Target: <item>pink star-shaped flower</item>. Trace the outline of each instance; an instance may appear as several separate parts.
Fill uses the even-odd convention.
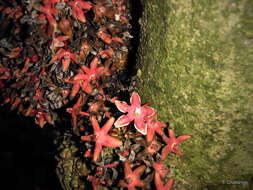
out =
[[[169,129],[169,134],[170,138],[169,138],[165,136],[163,136],[163,138],[167,145],[163,148],[162,153],[162,159],[165,159],[169,153],[173,152],[180,155],[183,155],[179,149],[178,151],[178,145],[179,143],[188,139],[192,137],[188,135],[183,135],[176,138],[175,139],[174,133],[172,129]]]
[[[86,22],[86,18],[84,14],[85,13],[91,9],[92,7],[92,6],[91,2],[87,1],[77,0],[73,0],[75,1],[70,2],[71,7],[72,5],[73,12],[73,16],[74,18],[79,20],[84,23]]]
[[[86,141],[95,141],[95,148],[93,158],[93,159],[95,163],[98,159],[103,146],[105,146],[111,148],[118,147],[122,146],[122,142],[119,140],[110,136],[107,134],[111,128],[113,124],[115,119],[112,117],[108,120],[104,126],[100,129],[99,125],[97,121],[94,116],[92,117],[91,118],[91,122],[94,130],[94,134],[92,135],[87,136],[83,136],[82,135],[81,140]]]
[[[120,181],[119,184],[119,185],[123,187],[127,187],[128,189],[129,190],[135,190],[135,186],[139,187],[143,186],[143,182],[139,179],[140,174],[145,170],[145,166],[144,165],[140,166],[133,171],[132,170],[128,162],[125,162],[124,166],[125,178],[125,179]]]
[[[155,176],[154,178],[156,179],[154,179],[156,187],[157,190],[170,190],[172,186],[173,182],[173,179],[170,179],[164,186],[163,183],[160,177],[160,175],[156,172],[155,172]]]
[[[152,116],[155,112],[155,111],[153,108],[149,107],[146,105],[141,106],[141,101],[139,96],[137,92],[134,92],[131,97],[130,100],[131,105],[129,106],[126,102],[117,100],[116,99],[115,104],[119,110],[120,111],[124,113],[128,112],[127,113],[126,115],[123,115],[118,118],[114,125],[118,128],[119,127],[127,126],[130,122],[134,120],[134,125],[138,132],[143,133],[141,134],[146,135],[147,133],[147,124],[145,118]]]
[[[147,118],[147,134],[146,138],[147,142],[151,142],[153,139],[155,132],[156,132],[162,136],[164,135],[164,133],[162,129],[161,128],[161,127],[165,127],[167,125],[163,123],[162,123],[157,120],[157,114],[155,114],[151,117]]]

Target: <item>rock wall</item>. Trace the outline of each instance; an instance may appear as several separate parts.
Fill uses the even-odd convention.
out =
[[[246,189],[253,188],[253,131],[253,16],[253,2],[249,0],[236,1],[232,0],[195,1],[185,0],[180,1],[172,0],[151,0],[143,2],[143,13],[139,22],[141,26],[141,38],[138,53],[138,64],[139,92],[144,102],[149,101],[159,114],[161,122],[169,122],[177,135],[186,134],[192,135],[193,138],[181,144],[180,148],[185,155],[181,157],[174,154],[169,155],[167,162],[170,166],[171,175],[178,183],[175,189]]]

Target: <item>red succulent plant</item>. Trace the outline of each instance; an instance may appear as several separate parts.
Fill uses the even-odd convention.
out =
[[[81,87],[82,89],[82,90],[88,94],[90,94],[92,91],[92,87],[90,83],[91,82],[99,78],[104,72],[105,71],[103,66],[97,67],[98,63],[98,59],[96,56],[92,61],[90,67],[91,68],[89,68],[84,65],[83,65],[81,69],[79,69],[78,74],[74,76],[72,81],[71,81],[68,79],[65,80],[66,82],[74,84],[74,85],[71,92],[71,96],[73,99],[78,92]]]
[[[192,137],[188,135],[183,135],[176,138],[174,135],[174,133],[172,129],[169,129],[169,134],[170,138],[169,138],[165,136],[163,138],[167,145],[163,148],[162,153],[162,159],[165,159],[169,153],[173,152],[180,155],[183,155],[179,149],[178,151],[178,145],[179,143],[188,139]]]
[[[87,1],[77,0],[73,0],[75,1],[70,2],[71,7],[72,5],[73,13],[73,17],[78,20],[84,23],[86,22],[86,18],[84,14],[85,13],[91,9],[92,7],[92,6],[91,2]]]
[[[15,58],[19,56],[22,50],[22,48],[18,47],[10,49],[10,55],[9,53],[8,58],[13,59],[11,58]]]
[[[70,96],[72,97],[70,98],[74,98],[80,89],[81,87],[83,91],[89,94],[92,92],[92,88],[90,84],[89,83],[88,78],[80,68],[78,71],[78,74],[73,77],[73,80],[65,79],[65,82],[73,84],[73,85]]]
[[[122,187],[127,187],[128,189],[129,190],[135,190],[136,185],[138,187],[139,187],[143,186],[143,182],[140,179],[140,174],[145,170],[145,166],[144,165],[140,166],[133,171],[132,170],[128,162],[125,162],[124,165],[125,178],[119,182],[119,185]]]
[[[157,190],[170,190],[172,186],[173,182],[173,179],[170,179],[164,186],[163,183],[160,177],[160,175],[156,172],[155,172],[155,176],[154,178],[156,179],[154,179],[156,187]]]
[[[163,136],[164,134],[163,129],[162,131],[161,127],[165,127],[167,125],[163,123],[162,123],[157,120],[157,114],[155,114],[151,117],[148,117],[147,120],[147,134],[146,138],[147,142],[151,142],[153,139],[155,132]]]
[[[99,62],[99,60],[96,56],[92,61],[90,65],[90,68],[88,68],[88,67],[84,65],[81,67],[83,71],[84,71],[86,76],[88,80],[88,82],[92,81],[99,78],[105,71],[105,68],[102,66],[97,67]]]
[[[64,42],[65,41],[69,39],[69,36],[59,36],[53,39],[51,44],[50,47],[50,48],[53,52],[55,48],[62,47],[65,45]]]
[[[145,149],[146,151],[146,153],[148,153],[152,155],[153,155],[158,152],[161,147],[161,145],[155,140],[153,140],[149,143],[148,144]]]
[[[48,112],[38,110],[37,112],[36,110],[36,116],[35,121],[42,129],[43,127],[46,123],[52,124],[53,122],[52,117],[51,119],[50,113],[46,113]]]
[[[9,79],[11,76],[11,72],[9,68],[5,67],[0,63],[0,79]]]
[[[51,63],[57,60],[57,59],[60,60],[63,58],[62,63],[62,68],[64,72],[68,70],[71,60],[72,60],[76,63],[78,62],[78,58],[77,55],[71,52],[69,48],[69,50],[66,50],[62,48],[60,48],[56,53],[54,57],[52,58]]]
[[[97,33],[97,36],[103,40],[101,41],[103,41],[107,44],[111,44],[112,42],[113,41],[121,43],[123,43],[123,41],[120,37],[114,36],[112,37],[111,35],[106,32],[105,33],[105,29],[103,26],[102,29],[101,27]]]
[[[51,26],[56,26],[56,22],[53,15],[57,15],[61,13],[61,11],[54,8],[54,6],[53,8],[51,4],[45,4],[43,7],[41,4],[40,9],[40,10],[43,14],[44,12],[44,15],[40,15],[39,19],[40,17],[43,21],[45,17],[46,17],[48,21]]]
[[[168,169],[163,162],[158,163],[154,162],[153,165],[154,168],[157,173],[163,178],[165,178],[168,172]]]
[[[78,134],[77,127],[77,117],[80,113],[81,108],[83,104],[83,96],[85,96],[81,94],[78,99],[77,101],[72,108],[67,108],[67,112],[71,114],[73,122],[73,131],[77,134]]]
[[[94,116],[92,117],[91,118],[91,122],[93,127],[94,133],[95,134],[87,136],[83,136],[82,135],[81,140],[86,141],[95,141],[95,148],[93,157],[93,161],[95,162],[98,160],[100,153],[102,150],[102,146],[105,146],[111,148],[118,147],[122,146],[122,142],[119,140],[108,135],[108,133],[112,126],[114,122],[114,117],[111,117],[105,124],[100,130],[100,128],[98,123]]]

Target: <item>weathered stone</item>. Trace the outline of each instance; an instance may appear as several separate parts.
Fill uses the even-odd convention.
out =
[[[150,0],[144,1],[143,14],[139,22],[141,26],[141,39],[138,54],[138,62],[139,92],[144,102],[149,101],[159,114],[159,119],[164,122],[169,122],[177,135],[187,134],[192,135],[191,139],[179,145],[185,156],[180,157],[174,154],[169,155],[167,162],[171,167],[171,177],[178,181],[175,189],[248,189],[252,182],[253,170],[253,84],[253,2],[249,0],[234,1],[224,0],[202,1]]]

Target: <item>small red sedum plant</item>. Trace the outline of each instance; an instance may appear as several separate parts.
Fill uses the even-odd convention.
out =
[[[137,92],[133,92],[130,99],[131,107],[125,102],[117,100],[114,103],[120,111],[126,113],[125,115],[119,117],[115,123],[114,120],[114,116],[107,120],[103,127],[100,129],[98,122],[94,116],[91,117],[91,121],[94,133],[90,135],[81,137],[81,141],[94,141],[95,143],[93,158],[94,164],[104,162],[105,158],[100,159],[100,155],[103,150],[103,146],[118,149],[114,152],[118,155],[119,160],[112,159],[111,162],[120,161],[116,166],[120,168],[124,166],[124,178],[116,181],[109,179],[110,184],[114,184],[119,187],[124,187],[133,190],[139,187],[146,189],[152,188],[152,183],[156,188],[158,190],[170,190],[173,184],[173,179],[171,179],[166,182],[165,180],[169,170],[163,161],[166,159],[167,155],[173,152],[182,156],[182,154],[178,148],[179,143],[192,137],[188,135],[183,135],[176,138],[172,129],[169,129],[169,137],[167,136],[162,128],[166,128],[166,125],[157,120],[157,114],[154,109],[146,105],[142,106],[140,104],[140,98]],[[109,135],[115,133],[112,129],[113,123],[115,127],[114,130],[120,131],[121,127],[125,128],[123,134],[118,133],[115,138]],[[105,181],[100,181],[97,177],[95,186],[93,182],[93,186],[96,190],[98,185],[110,185]],[[128,136],[133,127],[137,130]],[[123,136],[122,142],[118,139]],[[130,125],[133,120],[134,125]],[[142,130],[141,130],[136,126],[139,126]],[[143,134],[144,130],[147,134]],[[140,151],[143,147],[144,151]]]

